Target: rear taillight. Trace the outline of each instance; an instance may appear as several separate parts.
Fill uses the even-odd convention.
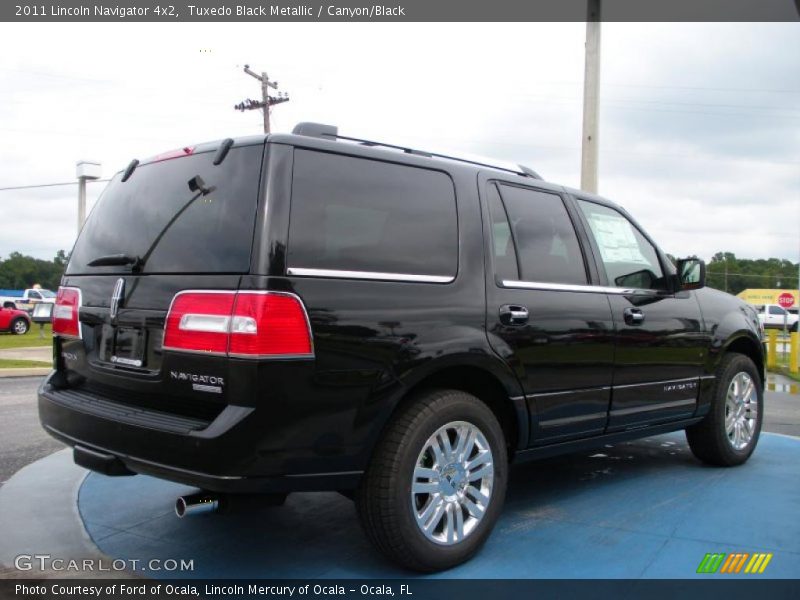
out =
[[[304,306],[298,297],[292,294],[278,292],[186,291],[175,296],[166,319],[164,341],[164,349],[251,358],[260,357],[313,357],[313,347],[309,323]]]
[[[164,349],[170,349],[221,354],[227,354],[230,319],[236,296],[235,292],[181,292],[174,298],[166,320],[164,340]]]
[[[287,294],[239,292],[237,298],[231,323],[229,353],[233,356],[307,356],[313,353],[309,325],[304,307],[297,296]]]
[[[59,287],[55,303],[52,314],[52,330],[54,334],[64,337],[80,338],[81,334],[79,320],[79,311],[81,304],[81,294],[80,289],[68,287]]]

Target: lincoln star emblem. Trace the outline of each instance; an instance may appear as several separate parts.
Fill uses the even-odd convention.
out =
[[[110,305],[110,315],[111,319],[115,319],[117,317],[118,309],[124,297],[125,279],[119,278],[116,283],[112,295]]]

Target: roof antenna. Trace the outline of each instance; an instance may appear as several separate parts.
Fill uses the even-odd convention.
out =
[[[301,122],[296,125],[293,130],[292,133],[296,135],[301,135],[309,137],[326,138],[335,140],[338,136],[338,129],[336,126],[309,122]]]

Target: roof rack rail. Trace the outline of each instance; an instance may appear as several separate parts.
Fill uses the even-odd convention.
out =
[[[523,165],[517,165],[516,169],[503,166],[460,157],[430,152],[397,145],[348,136],[340,135],[336,126],[307,122],[302,122],[295,126],[292,132],[293,134],[319,138],[355,142],[367,146],[388,148],[401,151],[407,154],[450,160],[497,169],[532,178],[542,180],[541,176],[533,170]]]

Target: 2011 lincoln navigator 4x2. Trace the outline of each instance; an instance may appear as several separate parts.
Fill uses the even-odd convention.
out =
[[[53,317],[55,369],[38,392],[41,421],[49,434],[73,446],[76,463],[112,475],[143,473],[199,487],[207,499],[334,489],[354,497],[366,534],[385,555],[414,570],[437,570],[456,565],[473,555],[490,534],[503,505],[509,463],[684,428],[693,453],[707,463],[729,467],[745,462],[756,447],[762,420],[764,373],[762,334],[755,311],[736,298],[704,287],[704,263],[691,257],[673,264],[626,212],[606,199],[545,182],[527,167],[501,167],[341,136],[334,127],[301,123],[292,135],[268,135],[198,145],[133,163],[113,178],[80,234],[59,291]]]

